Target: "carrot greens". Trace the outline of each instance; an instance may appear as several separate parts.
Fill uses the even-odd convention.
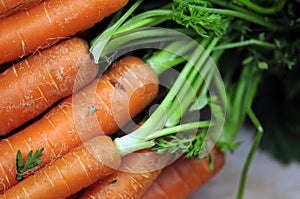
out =
[[[16,157],[16,167],[17,169],[16,180],[20,181],[24,179],[24,175],[28,174],[30,172],[40,165],[42,162],[43,161],[38,159],[41,157],[42,157],[44,148],[43,148],[36,150],[34,154],[33,153],[32,149],[27,155],[25,163],[23,165],[23,159],[22,154],[20,150],[18,150]]]
[[[167,2],[162,8],[158,3],[152,3],[152,9],[146,11],[137,7],[132,16],[123,21],[111,34],[111,39],[103,49],[102,53],[94,51],[100,57],[112,53],[115,49],[122,50],[129,48],[135,50],[140,45],[159,49],[151,51],[143,57],[162,80],[165,71],[169,72],[179,68],[179,74],[170,87],[167,93],[159,105],[142,126],[129,134],[114,140],[116,146],[123,155],[144,148],[151,148],[160,152],[166,151],[177,154],[186,153],[188,157],[193,156],[199,157],[204,153],[207,140],[211,138],[222,151],[233,150],[240,145],[235,139],[246,119],[249,118],[257,129],[258,133],[248,157],[242,174],[241,181],[237,198],[242,198],[247,174],[253,155],[262,137],[263,128],[258,119],[253,108],[254,99],[262,79],[263,73],[271,67],[269,56],[273,53],[277,56],[279,62],[291,66],[296,63],[281,52],[283,43],[277,37],[277,32],[282,32],[284,28],[283,21],[276,18],[276,14],[281,15],[281,11],[285,5],[285,1],[274,0],[272,5],[266,7],[247,0],[229,1],[218,1],[214,0],[200,1],[189,0],[185,1],[176,0]],[[209,115],[213,121],[204,120],[196,122],[185,120],[194,112],[205,112],[208,108],[211,111]],[[161,27],[176,31],[193,38],[195,42],[188,42],[177,38],[169,31],[161,31]],[[217,131],[213,134],[208,134],[209,128],[224,125],[221,132]],[[216,63],[224,81],[215,74],[219,73],[211,66]],[[214,92],[210,93],[213,84],[217,96]],[[236,52],[235,56],[231,56],[230,52]],[[195,133],[190,135],[191,130]]]

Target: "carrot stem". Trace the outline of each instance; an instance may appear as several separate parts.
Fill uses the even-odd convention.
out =
[[[252,39],[248,40],[237,42],[227,44],[219,45],[213,49],[215,50],[213,51],[219,50],[223,50],[235,48],[243,47],[251,45],[261,46],[266,48],[270,48],[272,49],[276,48],[276,45],[272,43],[267,42],[255,39]]]
[[[238,82],[238,87],[234,89],[234,93],[227,92],[229,93],[227,102],[229,111],[227,112],[233,115],[227,115],[223,133],[220,138],[219,143],[232,143],[239,131],[239,130],[243,123],[247,113],[247,111],[250,107],[255,96],[258,85],[260,81],[261,77],[257,72],[257,68],[250,63],[250,65],[246,64],[243,69],[241,76]],[[228,147],[223,148],[226,150]]]
[[[183,85],[187,85],[187,79],[193,69],[198,70],[200,70],[204,59],[202,55],[200,59],[199,60],[196,65],[196,61],[198,58],[199,54],[201,55],[203,51],[203,49],[200,45],[200,47],[196,48],[191,58],[180,73],[180,78],[176,79],[176,80],[170,90],[171,90],[164,99],[160,106],[157,110],[159,110],[159,111],[153,113],[153,117],[150,117],[145,123],[144,125],[148,125],[151,126],[157,122],[157,120],[162,120],[160,119],[166,117],[165,115],[161,115],[166,111],[160,111],[159,109],[168,110],[176,96],[182,87]],[[219,38],[216,37],[212,39],[210,43],[205,50],[207,54],[210,53],[213,48],[216,44],[218,42]],[[140,132],[139,132],[139,128],[138,130],[133,133],[137,133],[140,137],[145,137],[149,132],[144,131]],[[189,78],[194,78],[196,74],[194,74]],[[153,123],[151,120],[153,118]],[[149,128],[149,130],[151,129],[153,128]]]
[[[182,86],[180,90],[176,96],[177,97],[174,101],[170,106],[170,111],[175,113],[169,116],[167,122],[166,121],[166,126],[170,126],[174,125],[178,123],[180,119],[182,114],[179,113],[182,112],[180,111],[185,112],[188,107],[194,99],[195,99],[196,95],[195,93],[199,90],[200,86],[204,79],[208,71],[208,69],[211,69],[209,64],[205,64],[208,58],[210,50],[209,46],[206,47],[206,52],[201,52],[203,53],[199,55],[199,60],[191,71],[186,80],[188,80]],[[199,74],[200,70],[195,68],[201,68],[201,74]],[[199,67],[196,66],[199,65]],[[175,100],[178,99],[180,100]]]
[[[257,129],[257,133],[254,139],[253,143],[249,152],[245,163],[243,168],[240,180],[238,191],[236,199],[242,199],[243,197],[244,192],[246,184],[247,177],[251,162],[252,162],[254,155],[258,147],[263,134],[263,130],[262,126],[256,116],[251,107],[247,111],[247,113],[249,117]]]
[[[103,57],[105,57],[115,53],[120,54],[129,50],[133,50],[141,46],[147,47],[151,46],[153,48],[157,47],[164,48],[171,42],[175,41],[180,43],[180,39],[185,41],[188,39],[181,37],[179,39],[178,32],[165,29],[161,28],[143,28],[131,31],[120,34],[114,35],[107,44],[104,48],[102,52]],[[169,48],[174,52],[179,49]],[[110,62],[111,60],[105,60]]]
[[[151,27],[162,23],[170,19],[174,14],[171,10],[168,10],[158,9],[156,10],[152,10],[144,12],[133,17],[129,20],[124,23],[118,30],[116,30],[115,34],[118,34],[126,32],[137,28],[144,27]]]
[[[199,122],[195,122],[183,124],[178,125],[162,129],[152,133],[152,134],[145,138],[147,140],[149,140],[165,136],[176,133],[176,132],[180,132],[194,129],[207,127],[211,125],[211,122],[209,121],[201,121]]]
[[[179,132],[180,132],[202,128],[208,127],[212,124],[208,121],[202,121],[198,122],[193,122],[174,126],[166,128],[152,132],[149,136],[145,137],[138,137],[135,135],[130,134],[122,137],[120,138],[116,138],[114,141],[116,148],[118,149],[121,156],[124,156],[131,153],[139,150],[153,147],[155,144],[154,139],[157,138],[163,137],[169,135]]]
[[[90,51],[96,63],[98,63],[102,54],[103,49],[106,45],[113,34],[121,25],[134,11],[143,1],[144,0],[137,0],[134,5],[130,7],[130,8],[114,25],[106,29],[105,30],[105,31],[94,39],[91,43]]]
[[[157,75],[159,75],[169,68],[180,64],[184,62],[186,60],[182,57],[177,55],[181,55],[190,54],[193,49],[195,48],[195,44],[193,43],[188,43],[187,45],[185,40],[179,40],[172,43],[166,47],[162,50],[155,52],[151,57],[146,60],[146,63],[154,70]],[[184,44],[186,48],[181,48]],[[203,48],[205,48],[204,45]],[[173,53],[176,52],[176,54]]]
[[[282,9],[285,4],[286,0],[273,0],[273,5],[269,7],[263,7],[251,1],[247,0],[238,0],[236,1],[242,4],[243,4],[254,11],[261,14],[274,14]]]
[[[170,107],[174,101],[177,95],[183,86],[191,83],[186,81],[189,76],[193,70],[200,70],[205,62],[207,56],[212,50],[219,40],[219,37],[212,37],[204,53],[202,46],[198,46],[194,51],[189,61],[182,70],[179,77],[175,81],[172,87],[164,99],[158,107],[142,126],[133,132],[127,135],[120,138],[115,138],[114,142],[119,151],[123,155],[135,151],[134,146],[136,142],[140,142],[149,141],[150,137],[152,139],[164,136],[171,133],[182,131],[181,127],[182,128],[195,129],[195,128],[204,127],[203,123],[199,122],[193,123],[189,123],[183,126],[180,125],[175,127],[168,127],[164,130],[159,133],[154,132],[159,131],[167,125],[167,120],[174,112],[172,109],[170,112]],[[194,81],[197,73],[190,75],[190,82]],[[202,55],[200,58],[197,56]],[[166,130],[170,128],[170,131]],[[180,114],[183,115],[182,111]],[[207,127],[207,124],[204,126]]]

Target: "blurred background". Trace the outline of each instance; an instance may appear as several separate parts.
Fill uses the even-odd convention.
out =
[[[300,199],[300,164],[296,162],[292,162],[288,164],[283,163],[266,152],[259,149],[255,155],[249,170],[244,198],[245,199]],[[226,159],[226,163],[222,170],[210,181],[205,185],[199,189],[187,199],[232,199],[236,198],[240,175],[248,153],[251,147],[255,132],[255,129],[243,127],[241,131],[237,137],[237,141],[243,140],[243,143],[232,153],[227,153]]]

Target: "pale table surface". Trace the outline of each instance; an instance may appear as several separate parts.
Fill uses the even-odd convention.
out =
[[[280,163],[272,158],[266,153],[259,150],[255,155],[249,171],[244,199],[300,199],[300,164],[293,163],[287,166]],[[189,197],[189,199],[235,199],[237,191],[241,171],[247,155],[252,143],[254,130],[253,129],[243,128],[237,139],[239,141],[243,140],[245,142],[233,153],[228,153],[226,157],[226,163],[222,171],[206,184]]]

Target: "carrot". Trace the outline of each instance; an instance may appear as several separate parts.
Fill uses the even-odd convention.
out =
[[[25,199],[45,199],[64,198],[92,184],[98,180],[114,172],[118,167],[121,161],[119,154],[114,145],[110,137],[106,136],[98,136],[75,148],[74,148],[68,153],[27,178],[18,184],[6,191],[0,198],[7,199],[12,199],[16,198]]]
[[[36,5],[42,1],[44,0],[2,0],[0,4],[0,18],[3,18],[7,16],[15,13],[19,11],[24,11],[35,5]]]
[[[27,154],[30,150],[34,151],[41,148],[44,148],[41,167],[57,157],[66,153],[72,148],[87,140],[100,134],[111,134],[146,107],[156,96],[158,92],[158,81],[157,77],[154,73],[142,60],[135,57],[125,57],[119,61],[107,72],[99,80],[95,80],[72,96],[65,99],[47,113],[39,120],[22,130],[6,139],[0,141],[0,182],[1,190],[7,189],[18,182],[15,180],[16,174],[15,155],[19,148],[23,154]]]
[[[23,57],[40,49],[48,47],[48,46],[57,42],[66,37],[71,36],[81,31],[88,29],[105,17],[120,9],[126,4],[128,0],[91,0],[87,1],[77,0],[47,0],[33,7],[27,11],[14,14],[0,20],[0,49],[1,55],[0,64],[18,59]]]
[[[171,156],[162,156],[155,153],[136,153],[125,156],[122,160],[120,169],[107,177],[103,180],[93,185],[80,196],[81,199],[129,198],[133,199],[146,198],[166,198],[183,199],[187,197],[197,188],[198,188],[213,177],[217,173],[218,173],[224,164],[224,154],[215,148],[212,152],[212,155],[214,163],[214,168],[212,171],[209,167],[209,162],[208,158],[197,160],[193,158],[188,159],[180,158],[170,165],[163,169]]]
[[[0,127],[0,136],[5,135],[26,122],[36,117],[59,100],[69,95],[74,91],[78,90],[94,79],[98,71],[98,67],[91,58],[89,52],[86,42],[78,38],[73,38],[59,43],[32,56],[10,67],[0,75]],[[76,86],[74,84],[76,80]]]
[[[181,158],[179,159],[167,167],[163,169],[162,173],[158,177],[152,184],[149,188],[143,195],[140,199],[184,199],[188,197],[191,193],[211,179],[214,175],[220,171],[224,164],[224,155],[221,151],[215,148],[211,152],[214,165],[213,171],[209,167],[209,162],[208,158],[197,160],[194,158],[187,158],[189,159]]]
[[[125,198],[138,199],[144,193],[154,180],[160,173],[162,169],[167,163],[169,159],[168,154],[162,155],[158,155],[156,152],[148,150],[144,150],[146,151],[130,154],[122,158],[122,161],[120,169],[112,174],[101,181],[95,184],[86,191],[83,194],[80,198],[83,199],[94,199],[99,198],[103,199],[118,198]]]

